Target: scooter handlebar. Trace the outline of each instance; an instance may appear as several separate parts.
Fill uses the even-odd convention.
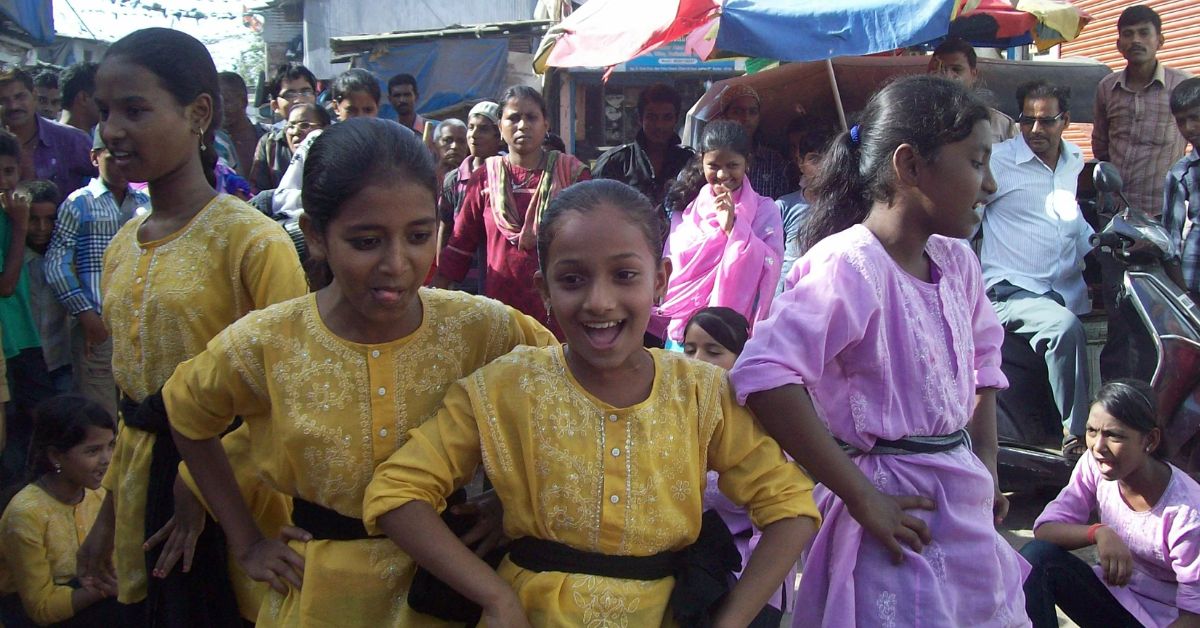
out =
[[[1095,233],[1089,236],[1089,243],[1093,248],[1098,247],[1107,246],[1113,248],[1121,248],[1124,243],[1124,237],[1116,232],[1106,231],[1105,232]]]

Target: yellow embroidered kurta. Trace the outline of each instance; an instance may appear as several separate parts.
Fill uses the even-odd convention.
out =
[[[235,415],[241,416],[249,435],[249,455],[263,480],[279,491],[356,518],[362,517],[363,493],[377,466],[406,442],[408,431],[436,415],[445,390],[455,381],[520,344],[549,344],[555,339],[533,319],[492,300],[449,291],[422,289],[423,319],[420,327],[407,337],[383,344],[363,345],[347,341],[330,332],[318,314],[315,294],[251,314],[216,337],[204,352],[180,367],[162,390],[172,426],[188,438],[203,439],[220,434]],[[259,626],[334,625],[388,626],[429,624],[430,618],[414,619],[404,600],[415,568],[411,560],[386,538],[349,541],[316,540],[291,546],[306,559],[303,587],[284,596],[268,591],[258,618]]]
[[[120,229],[105,252],[102,280],[103,314],[113,339],[113,374],[122,393],[139,402],[160,388],[179,364],[199,353],[213,336],[247,312],[307,293],[307,284],[293,244],[281,226],[233,196],[219,195],[181,229],[163,239],[139,244],[136,233],[148,216],[133,218]],[[136,603],[146,597],[145,538],[145,499],[154,435],[138,429],[121,429],[104,485],[113,494],[116,516],[114,563],[118,574],[119,602]],[[235,591],[243,598],[247,581],[234,577]]]
[[[29,617],[41,626],[61,622],[75,616],[71,600],[73,588],[67,584],[76,577],[76,552],[95,521],[104,498],[104,490],[85,490],[83,499],[79,504],[71,505],[61,502],[35,484],[29,484],[16,494],[0,518],[0,556],[11,578],[0,590],[4,593],[17,592]]]
[[[811,495],[812,483],[733,399],[723,370],[681,355],[652,349],[656,376],[648,399],[630,408],[614,408],[590,395],[569,373],[560,347],[518,349],[450,387],[438,418],[413,431],[407,444],[378,468],[365,497],[364,520],[369,531],[376,531],[378,517],[414,499],[428,502],[440,511],[445,508],[445,496],[470,479],[481,461],[503,504],[505,533],[512,538],[528,536],[560,542],[581,550],[616,555],[644,556],[686,547],[699,537],[707,469],[720,471],[719,488],[736,503],[746,505],[756,526],[763,527],[782,518],[805,516],[820,520]],[[666,605],[674,580],[640,581],[520,569],[506,559],[497,571],[513,585],[533,626],[656,626],[669,623]]]

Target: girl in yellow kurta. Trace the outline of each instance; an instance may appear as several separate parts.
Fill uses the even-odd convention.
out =
[[[391,121],[356,118],[330,128],[312,145],[305,168],[302,224],[311,250],[328,264],[334,280],[318,292],[247,316],[216,337],[200,355],[179,367],[162,392],[181,453],[247,573],[274,586],[258,617],[259,626],[361,626],[430,625],[431,617],[417,617],[404,603],[415,566],[386,538],[368,536],[361,525],[363,494],[376,468],[407,440],[407,433],[435,415],[449,384],[521,344],[549,344],[554,338],[537,322],[496,301],[454,292],[420,288],[434,258],[437,222],[433,165],[423,142]],[[249,436],[249,454],[260,478],[295,501],[295,529],[289,529],[285,541],[263,536],[238,496],[238,482],[216,440],[236,415],[242,417]]]
[[[135,408],[154,406],[155,394],[179,364],[198,353],[213,336],[249,311],[304,294],[307,286],[292,242],[277,224],[232,196],[217,195],[212,186],[214,121],[220,121],[219,90],[215,68],[203,44],[186,34],[167,29],[143,29],[124,38],[111,46],[98,70],[96,99],[104,118],[101,134],[110,152],[131,181],[148,181],[153,212],[125,223],[106,250],[102,279],[103,315],[113,339],[113,372],[122,396],[123,426],[104,485],[109,492],[94,529],[81,551],[81,572],[98,575],[106,573],[107,556],[112,552],[121,603],[132,606],[147,599],[147,487],[166,485],[166,494],[149,500],[153,508],[170,503],[174,466],[163,464],[163,473],[151,478],[152,459],[158,451],[170,462],[169,438],[163,424],[134,426]],[[208,606],[189,585],[189,595],[171,597],[182,603],[196,601],[186,619],[200,621]],[[170,612],[162,600],[150,599],[151,613]],[[149,621],[143,609],[131,608],[131,622]],[[249,592],[238,590],[244,600]]]
[[[115,430],[113,420],[104,408],[86,398],[75,395],[67,395],[43,401],[34,412],[34,427],[29,465],[34,479],[12,498],[0,519],[0,562],[7,577],[0,585],[0,594],[15,594],[25,615],[37,625],[57,624],[99,626],[116,622],[115,607],[111,599],[116,591],[101,582],[77,579],[76,553],[96,518],[105,496],[100,482],[111,460]],[[21,611],[8,606],[6,597],[5,613]]]
[[[811,498],[812,483],[733,400],[723,370],[685,357],[641,347],[653,301],[662,296],[670,268],[661,258],[662,232],[650,203],[632,188],[610,180],[573,185],[554,200],[539,226],[540,289],[567,338],[566,346],[518,349],[451,386],[437,418],[413,431],[407,444],[378,469],[365,497],[364,518],[368,531],[381,530],[431,572],[483,607],[484,623],[511,626],[654,626],[672,623],[680,608],[668,608],[674,577],[610,577],[613,569],[582,566],[582,562],[615,564],[636,571],[662,553],[684,549],[700,537],[706,470],[721,471],[719,486],[734,502],[745,505],[764,536],[741,578],[715,616],[715,626],[746,626],[765,604],[815,530],[818,514]],[[453,537],[435,513],[449,493],[469,479],[481,462],[503,505],[505,534],[517,540],[496,574]],[[551,552],[572,557],[549,569],[533,565]],[[534,555],[517,551],[532,544]]]

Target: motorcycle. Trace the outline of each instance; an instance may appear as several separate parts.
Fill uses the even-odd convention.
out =
[[[1166,262],[1179,258],[1176,246],[1160,222],[1125,202],[1125,209],[1113,217],[1102,231],[1091,236],[1091,244],[1097,254],[1111,256],[1123,270],[1119,299],[1130,305],[1107,315],[1137,318],[1126,321],[1129,328],[1148,337],[1144,345],[1154,347],[1147,371],[1138,375],[1150,382],[1157,396],[1159,424],[1171,463],[1194,475],[1200,471],[1200,310],[1183,288],[1168,274]],[[1061,422],[1050,399],[1044,364],[1026,343],[1004,343],[1003,367],[1012,387],[999,396],[997,415],[1000,444],[998,463],[1002,486],[1009,490],[1018,488],[1061,487],[1067,483],[1074,464],[1057,450],[1043,445],[1059,433]],[[1093,172],[1093,184],[1098,193],[1123,199],[1121,178],[1113,165],[1101,162]]]

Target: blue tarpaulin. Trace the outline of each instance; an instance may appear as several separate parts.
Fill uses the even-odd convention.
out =
[[[470,101],[497,99],[503,90],[508,58],[508,39],[450,39],[389,46],[384,54],[364,54],[356,58],[353,65],[370,71],[380,78],[383,95],[380,117],[396,116],[387,102],[386,80],[398,73],[408,73],[415,77],[420,88],[417,109],[419,113],[433,112]]]
[[[13,22],[26,33],[35,45],[43,45],[52,43],[54,39],[53,9],[51,0],[0,0],[0,12],[5,17]]]
[[[951,0],[924,0],[909,2],[888,0],[726,0],[722,7],[715,49],[738,52],[745,55],[791,61],[808,61],[886,51],[913,45],[944,36],[948,29],[955,2]]]

